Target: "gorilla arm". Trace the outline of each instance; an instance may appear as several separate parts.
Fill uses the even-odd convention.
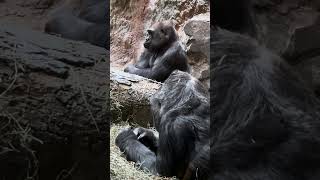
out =
[[[149,66],[149,60],[152,58],[152,54],[150,53],[146,50],[140,55],[139,59],[135,65],[134,63],[134,66],[140,69],[143,68],[148,68]]]
[[[125,155],[127,160],[135,162],[141,169],[145,169],[150,171],[151,173],[156,174],[155,166],[156,160],[156,156],[154,152],[153,152],[149,149],[143,144],[139,141],[137,136],[130,127],[120,132],[116,139],[116,144]]]
[[[185,121],[184,118],[177,118],[174,122],[174,120],[166,122],[164,123],[171,123],[164,127],[163,126],[163,130],[159,138],[159,146],[156,154],[153,152],[138,140],[138,136],[134,132],[134,130],[130,129],[123,130],[116,138],[116,144],[125,155],[127,160],[137,163],[140,168],[148,170],[152,173],[156,175],[158,174],[166,176],[174,176],[183,177],[186,169],[187,168],[190,155],[194,148],[195,134],[194,129],[191,123]]]
[[[140,65],[130,65],[125,69],[125,72],[130,72],[128,73],[139,75],[147,78],[156,80],[161,82],[168,78],[172,71],[176,69],[183,69],[181,68],[188,65],[183,64],[188,62],[185,61],[186,58],[182,56],[181,50],[176,48],[177,47],[171,47],[161,56],[157,57],[157,58],[154,63],[153,67],[146,66],[145,63],[149,63],[147,60],[151,54],[152,53],[148,53],[144,54],[140,57],[145,59],[145,61],[142,60],[144,59],[140,59],[138,63],[136,63]]]
[[[180,178],[183,177],[191,157],[193,150],[194,152],[196,135],[194,126],[191,121],[186,121],[187,118],[183,117],[179,117],[170,120],[168,119],[161,128],[159,136],[159,145],[157,153],[156,165],[157,171],[160,175],[167,176],[176,176]],[[173,111],[172,114],[178,113]]]
[[[129,65],[127,68],[127,69],[129,73],[134,74],[145,77],[149,79],[154,79],[154,80],[162,82],[163,81],[168,77],[173,70],[172,68],[165,64],[161,63],[160,63],[150,68],[138,68],[133,65]]]

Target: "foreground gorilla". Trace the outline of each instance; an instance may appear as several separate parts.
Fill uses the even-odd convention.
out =
[[[52,12],[51,13],[49,19],[45,25],[45,32],[54,34],[58,34],[65,38],[74,40],[85,41],[98,46],[103,47],[109,49],[109,13],[109,1],[103,0],[67,0],[66,2]]]
[[[131,64],[126,67],[124,71],[130,73],[139,75],[147,78],[156,80],[162,82],[168,78],[171,73],[175,70],[179,70],[189,72],[189,67],[186,54],[179,41],[178,40],[178,35],[177,35],[173,25],[168,21],[156,23],[147,32],[148,36],[144,43],[145,48],[138,61],[136,64]]]
[[[151,106],[154,119],[154,125],[159,134],[158,138],[152,131],[142,128],[138,128],[134,129],[130,128],[124,130],[116,137],[116,144],[125,155],[128,160],[138,163],[141,168],[146,169],[155,174],[159,174],[165,176],[176,176],[180,178],[185,176],[187,168],[200,152],[205,148],[209,148],[209,130],[210,126],[209,121],[209,99],[207,91],[200,82],[187,73],[180,71],[174,71],[164,83],[161,88],[151,99]],[[188,174],[190,178],[201,177],[202,169],[198,169],[191,171]]]
[[[319,102],[311,90],[307,89],[305,85],[286,63],[278,56],[272,53],[265,48],[258,45],[256,41],[245,36],[216,28],[211,35],[211,64],[216,64],[215,68],[211,67],[212,78],[211,83],[211,110],[212,114],[210,136],[211,136],[210,155],[211,179],[216,180],[313,180],[320,179],[320,125]],[[209,160],[203,159],[198,164],[206,164]]]

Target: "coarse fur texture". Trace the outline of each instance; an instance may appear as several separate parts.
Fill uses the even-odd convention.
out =
[[[179,70],[189,72],[190,69],[185,51],[182,47],[178,39],[178,36],[176,32],[172,23],[168,21],[163,21],[165,22],[156,23],[149,29],[147,31],[147,37],[144,43],[145,48],[140,57],[137,63],[128,65],[124,70],[124,71],[132,74],[136,74],[147,78],[162,82],[165,81],[174,70]]]
[[[129,160],[142,163],[142,167],[159,174],[169,176],[175,175],[183,179],[237,180],[314,180],[320,179],[320,123],[319,102],[313,93],[285,61],[264,47],[259,45],[255,40],[247,36],[216,28],[211,33],[211,77],[210,98],[211,105],[209,110],[208,97],[205,92],[190,76],[178,76],[175,72],[170,76],[161,89],[151,100],[155,126],[159,133],[158,147],[155,153],[141,143],[133,129],[124,130],[117,138],[116,143],[125,154]],[[208,119],[210,110],[212,114],[209,123]]]
[[[211,109],[212,115],[210,137],[211,135],[210,155],[211,159],[210,163],[211,171],[210,179],[217,180],[313,180],[320,179],[320,136],[319,102],[311,90],[307,89],[303,82],[285,61],[265,48],[261,46],[253,39],[242,35],[217,28],[211,32],[211,64],[216,64],[215,68],[211,66],[212,77],[211,82]]]
[[[143,129],[136,130],[131,128],[125,129],[120,133],[116,139],[116,144],[125,155],[128,160],[138,163],[141,168],[146,169],[154,174],[158,174],[164,176],[175,176],[181,178],[185,176],[186,170],[195,157],[203,150],[205,146],[208,147],[209,141],[209,130],[210,126],[209,121],[210,113],[208,92],[199,81],[194,78],[188,73],[175,70],[169,77],[158,92],[151,97],[151,106],[153,115],[154,125],[159,134],[159,139],[150,132],[147,136],[153,136],[154,141],[148,141],[147,145],[150,145],[150,142],[155,142],[156,151],[153,151],[140,141],[139,134],[143,134]],[[190,172],[190,177],[195,177],[196,172],[200,175],[202,171],[197,168],[197,172],[194,171]]]

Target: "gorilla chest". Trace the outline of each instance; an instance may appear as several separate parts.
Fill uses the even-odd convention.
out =
[[[161,56],[160,58],[158,54],[155,54],[151,56],[149,60],[149,67],[152,67],[157,64],[161,61]]]

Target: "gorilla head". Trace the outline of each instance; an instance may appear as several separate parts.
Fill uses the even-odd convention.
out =
[[[161,121],[166,114],[172,113],[172,109],[180,113],[183,112],[189,112],[194,110],[189,108],[199,107],[201,103],[206,102],[209,97],[207,91],[201,83],[189,74],[181,71],[175,70],[168,78],[164,83],[161,88],[157,93],[152,96],[151,101],[150,99],[153,115],[153,119],[155,128],[159,131],[159,126],[162,122]]]
[[[144,43],[144,47],[149,50],[156,50],[160,49],[177,40],[177,35],[173,25],[172,22],[168,21],[163,21],[165,22],[156,23],[149,29],[147,31],[147,37]]]
[[[179,41],[176,32],[172,23],[167,21],[154,24],[147,32],[148,35],[144,43],[144,50],[140,56],[138,61],[134,64],[130,64],[123,70],[129,73],[138,75],[161,82],[165,81],[174,70],[178,70],[188,72],[190,72],[190,68],[187,60],[186,52]]]

